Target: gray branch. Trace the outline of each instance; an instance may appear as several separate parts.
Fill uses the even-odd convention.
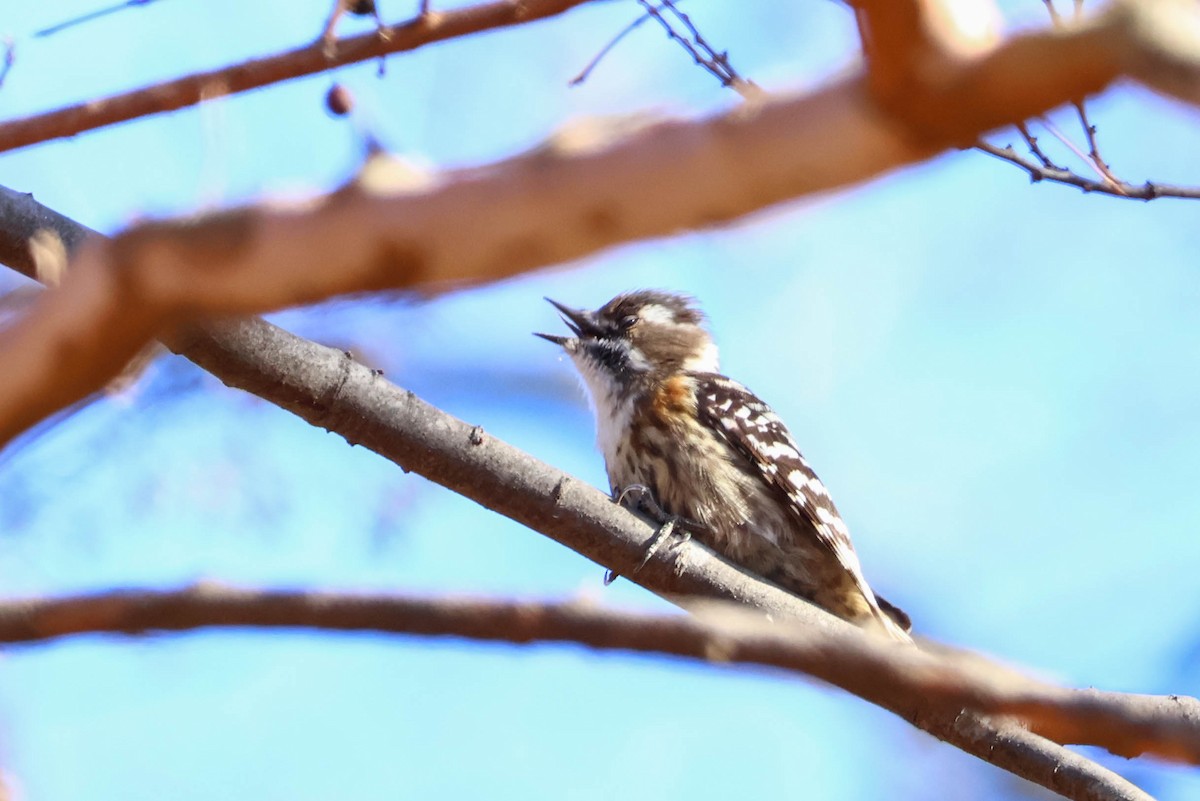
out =
[[[338,351],[293,335],[259,319],[248,319],[198,326],[172,336],[165,344],[234,388],[248,391],[340,436],[537,531],[608,568],[628,576],[637,565],[654,530],[646,522],[612,503],[605,494],[467,423],[442,412]],[[1012,722],[940,706],[924,697],[901,694],[887,687],[863,698],[888,709],[928,733],[986,761],[1076,801],[1150,801],[1150,797],[1118,775]],[[684,596],[739,602],[816,631],[861,632],[806,602],[749,575],[694,541],[653,558],[633,579],[643,587],[686,607]],[[28,239],[40,228],[52,228],[70,248],[94,232],[37,204],[31,196],[0,187],[0,260],[29,277],[35,274]]]

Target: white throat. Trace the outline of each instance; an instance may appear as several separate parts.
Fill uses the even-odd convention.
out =
[[[635,398],[633,393],[625,392],[611,374],[581,354],[571,354],[588,394],[593,409],[597,430],[597,444],[608,464],[615,464],[618,443],[624,440],[631,423]]]

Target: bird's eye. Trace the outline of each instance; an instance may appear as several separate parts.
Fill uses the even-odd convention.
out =
[[[628,330],[637,323],[639,318],[635,315],[627,315],[620,320],[618,325],[620,330],[624,331]]]

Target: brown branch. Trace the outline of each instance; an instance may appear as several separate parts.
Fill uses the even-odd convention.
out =
[[[1030,152],[1041,164],[1044,167],[1051,170],[1064,170],[1051,161],[1041,148],[1037,138],[1030,131],[1026,123],[1022,122],[1016,125],[1018,131],[1022,136]]]
[[[693,61],[718,79],[724,87],[732,88],[747,100],[760,100],[763,96],[762,89],[752,82],[742,77],[732,65],[726,52],[717,52],[706,40],[687,15],[679,10],[671,0],[662,0],[661,4],[647,0],[637,0],[646,15],[656,20],[663,28],[670,39],[678,43],[691,57]],[[677,32],[673,23],[663,15],[664,8],[682,24],[687,32],[686,36]]]
[[[1088,165],[1099,177],[1112,184],[1114,190],[1119,193],[1119,181],[1112,177],[1110,173],[1087,154],[1082,151],[1072,140],[1060,131],[1050,120],[1043,116],[1038,119],[1045,128],[1081,161]]]
[[[807,95],[781,96],[705,120],[576,127],[533,152],[476,170],[427,177],[376,158],[357,182],[300,209],[249,208],[180,223],[149,223],[83,250],[73,262],[67,280],[0,337],[0,358],[8,377],[0,387],[0,443],[107,382],[151,338],[199,316],[261,311],[341,294],[395,288],[435,289],[487,281],[583,257],[609,246],[728,221],[779,202],[852,183],[922,159],[1009,120],[1027,118],[1108,84],[1131,65],[1154,65],[1130,74],[1160,89],[1180,91],[1191,102],[1200,102],[1200,40],[1194,53],[1183,48],[1186,35],[1159,43],[1154,25],[1200,21],[1200,11],[1188,0],[1189,17],[1171,0],[1126,1],[1090,23],[1014,37],[982,57],[959,62],[955,71],[917,89],[917,106],[956,122],[940,126],[918,114],[909,128],[881,114],[864,78],[851,78]],[[1176,15],[1159,19],[1163,6]]]
[[[300,208],[248,208],[175,223],[149,223],[81,249],[69,266],[67,279],[0,336],[0,363],[5,364],[6,380],[0,383],[0,445],[51,412],[99,388],[150,339],[202,315],[252,312],[313,301],[336,294],[406,287],[431,291],[495,280],[589,255],[607,246],[728,220],[778,201],[854,181],[926,156],[881,122],[858,82],[849,81],[809,95],[701,121],[598,123],[570,128],[536,150],[485,168],[435,176],[421,175],[382,156],[374,157],[354,183]]]
[[[1034,117],[1051,108],[1096,93],[1114,80],[1114,70],[1159,91],[1193,103],[1200,101],[1200,45],[1194,34],[1200,12],[1190,0],[1115,0],[1102,13],[1059,27],[993,40],[999,34],[956,27],[956,12],[970,7],[954,0],[856,0],[870,66],[870,87],[877,102],[918,137],[933,142],[951,141],[967,148],[985,131]],[[1040,106],[1043,111],[1024,113],[1030,106]]]
[[[639,563],[654,529],[595,489],[438,410],[349,359],[344,353],[301,339],[263,321],[248,319],[190,329],[170,339],[172,347],[231,386],[251,392],[319,427],[326,428],[480,504],[540,532],[601,565],[627,575]],[[886,707],[926,732],[992,764],[1077,801],[1147,801],[1148,796],[1112,772],[1011,722],[984,718],[973,713],[951,714],[936,710],[919,697],[909,697]],[[689,542],[648,562],[633,579],[647,589],[682,604],[685,596],[739,602],[820,631],[849,625],[771,585],[746,575],[696,542]],[[37,272],[28,244],[38,230],[51,229],[71,248],[91,233],[85,228],[37,204],[31,197],[0,188],[0,260],[31,276]]]
[[[712,602],[694,610],[693,616],[665,616],[603,609],[582,603],[555,604],[404,596],[255,591],[201,585],[181,591],[125,591],[51,599],[0,602],[0,642],[28,643],[87,633],[138,633],[189,630],[206,627],[293,627],[459,637],[513,643],[572,642],[598,649],[668,655],[715,663],[767,666],[809,675],[876,703],[919,696],[946,715],[969,709],[984,713],[1017,717],[1032,730],[1063,743],[1097,745],[1126,758],[1149,754],[1200,765],[1200,700],[1176,696],[1153,696],[1066,689],[1034,680],[972,654],[924,652],[846,629],[819,629],[769,621],[739,605]]]
[[[1106,180],[1091,179],[1065,169],[1043,166],[1017,154],[1011,146],[1000,147],[987,142],[981,142],[975,147],[983,152],[1016,165],[1026,171],[1034,183],[1045,180],[1077,187],[1086,192],[1092,192],[1111,196],[1148,201],[1163,197],[1170,197],[1190,199],[1200,199],[1200,187],[1185,187],[1149,182],[1139,185],[1121,181],[1114,184]]]
[[[1084,101],[1078,100],[1072,103],[1075,108],[1089,148],[1087,156],[1091,163],[1102,175],[1108,181],[1118,186],[1124,182],[1111,171],[1110,166],[1102,159],[1099,149],[1096,133],[1096,126],[1090,121]]]
[[[1086,107],[1086,101],[1082,98],[1077,98],[1072,102],[1089,146],[1089,151],[1085,159],[1089,161],[1091,166],[1116,190],[1115,194],[1124,194],[1120,189],[1121,180],[1111,172],[1109,168],[1100,155],[1096,135],[1096,128],[1090,121]],[[1044,0],[1050,15],[1052,23],[1056,26],[1064,24],[1055,7],[1052,0]],[[1076,0],[1074,7],[1074,19],[1078,21],[1082,12],[1082,4],[1081,0]],[[1056,166],[1043,161],[1044,166],[1054,167]],[[1022,133],[1028,138],[1028,133],[1022,129]],[[1074,146],[1068,143],[1069,148],[1075,150]]]
[[[0,123],[0,153],[141,117],[195,105],[202,100],[245,91],[398,52],[410,51],[428,44],[485,31],[508,27],[556,16],[588,0],[499,0],[447,12],[424,11],[412,20],[374,32],[334,42],[327,51],[323,40],[294,50],[176,79],[103,99],[93,100],[45,113]]]
[[[1041,163],[1041,168],[1031,167],[1027,160],[1016,157],[1011,148],[998,148],[985,142],[977,143],[977,149],[1012,163],[1026,170],[1034,183],[1044,180],[1078,187],[1089,192],[1094,191],[1112,196],[1132,199],[1149,200],[1161,197],[1200,198],[1200,188],[1168,186],[1148,181],[1138,188],[1114,174],[1100,154],[1095,125],[1090,121],[1085,100],[1081,97],[1071,101],[1088,144],[1088,151],[1085,155],[1071,142],[1051,127],[1051,131],[1062,140],[1067,147],[1097,172],[1104,179],[1100,183],[1084,177],[1074,171],[1054,164],[1038,146],[1037,139],[1030,134],[1026,122],[1017,123],[1017,127],[1034,157]],[[1067,24],[1057,10],[1052,0],[1043,0],[1053,24],[1056,28]],[[1083,0],[1074,0],[1073,22],[1079,22],[1083,11]]]

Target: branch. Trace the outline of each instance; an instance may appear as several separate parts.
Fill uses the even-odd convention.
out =
[[[513,26],[556,16],[588,0],[499,0],[447,12],[424,11],[408,22],[382,28],[378,31],[328,43],[321,39],[309,45],[283,53],[252,60],[48,112],[0,123],[0,152],[65,137],[117,123],[198,104],[202,100],[242,92],[399,52],[410,51],[428,44],[485,31]]]
[[[873,79],[852,78],[809,94],[784,96],[703,120],[593,124],[568,130],[535,151],[480,169],[420,176],[377,156],[354,183],[298,209],[261,207],[227,211],[194,221],[140,224],[110,242],[98,240],[75,257],[66,281],[0,337],[0,359],[9,375],[0,389],[0,446],[34,423],[104,385],[153,337],[202,316],[251,313],[351,293],[403,287],[425,291],[488,281],[587,256],[609,246],[729,221],[779,202],[854,183],[930,156],[1006,121],[1026,118],[1100,88],[1132,64],[1172,64],[1171,73],[1129,73],[1181,91],[1200,103],[1200,36],[1194,54],[1178,54],[1148,36],[1172,9],[1174,23],[1200,22],[1200,11],[1188,0],[1145,0],[1139,5],[1121,4],[1087,24],[1013,38],[980,58],[959,61],[936,81],[915,87],[915,116],[901,124],[879,112]]]
[[[1045,153],[1039,145],[1038,138],[1033,135],[1025,122],[1020,122],[1016,126],[1030,152],[1044,168],[1054,170],[1067,171],[1057,166]]]
[[[116,4],[91,11],[37,31],[33,35],[37,37],[48,37],[75,26],[93,21],[129,8],[148,5],[157,0],[124,0]]]
[[[11,38],[5,37],[2,41],[4,49],[4,54],[0,66],[0,88],[2,88],[15,62],[15,44]]]
[[[416,398],[339,352],[300,338],[258,319],[247,319],[195,328],[169,339],[170,346],[231,386],[251,392],[319,427],[338,433],[350,442],[363,445],[398,464],[545,535],[605,567],[628,576],[638,564],[655,530],[596,490]],[[986,719],[973,713],[951,714],[936,710],[917,695],[884,705],[918,728],[988,762],[1077,801],[1148,801],[1148,796],[1112,772],[1008,721]],[[850,629],[846,623],[761,580],[751,577],[694,541],[658,555],[633,576],[636,583],[683,606],[683,595],[742,603],[815,630]],[[0,189],[0,259],[31,277],[36,270],[29,248],[30,237],[39,229],[50,227],[67,243],[79,243],[88,233],[87,229],[36,204],[30,196]]]
[[[1188,698],[1071,690],[1043,683],[965,653],[931,654],[840,628],[822,629],[769,621],[737,604],[709,603],[690,616],[663,616],[603,609],[580,603],[557,604],[375,595],[250,591],[204,585],[180,591],[126,591],[52,599],[0,602],[0,642],[28,643],[87,633],[138,633],[188,630],[207,627],[308,628],[447,636],[512,643],[573,642],[599,649],[672,655],[707,662],[772,667],[809,675],[869,700],[921,697],[942,711],[968,708],[985,713],[1020,717],[1032,730],[1064,743],[1098,745],[1126,758],[1148,753],[1200,765],[1200,701]]]
[[[1096,133],[1096,127],[1091,122],[1084,102],[1080,100],[1072,103],[1077,113],[1080,125],[1084,132],[1088,145],[1087,157],[1090,162],[1103,176],[1106,180],[1115,185],[1124,183],[1112,173],[1109,165],[1105,162],[1100,153]]]
[[[992,6],[981,0],[850,0],[857,10],[869,67],[869,82],[874,99],[921,141],[936,145],[949,141],[963,147],[972,146],[981,133],[1037,116],[1050,109],[1099,92],[1122,74],[1154,90],[1194,104],[1200,103],[1200,11],[1191,0],[1114,0],[1100,13],[1062,26],[1003,38],[984,22]]]
[[[582,84],[590,75],[606,55],[624,38],[647,21],[653,18],[647,13],[643,13],[628,24],[614,36],[600,49],[577,75],[568,81],[568,86],[576,86]],[[657,7],[662,8],[661,1]]]
[[[987,18],[994,10],[986,0],[847,0],[857,11],[861,36],[869,64],[872,89],[882,106],[920,131],[933,131],[940,135],[953,135],[963,127],[953,118],[959,102],[971,103],[976,93],[993,91],[987,79],[958,81],[955,64],[960,61],[993,62],[995,70],[1002,69],[998,56],[1016,59],[1002,68],[1011,71],[1028,70],[1029,92],[1040,92],[1038,74],[1046,66],[1037,58],[1022,63],[1017,49],[994,46],[1000,34]],[[1051,0],[1044,0],[1055,33],[1092,30],[1097,61],[1120,61],[1129,75],[1158,91],[1196,102],[1197,81],[1196,7],[1187,0],[1117,0],[1090,21],[1082,19],[1082,2],[1076,1],[1070,22],[1058,14]],[[1097,182],[1051,163],[1023,122],[1035,115],[1007,120],[1016,126],[1040,167],[1019,156],[1009,147],[1001,149],[987,143],[962,141],[1025,169],[1034,181],[1046,180],[1118,197],[1147,200],[1161,197],[1196,198],[1200,189],[1148,182],[1138,187],[1117,177],[1101,157],[1084,99],[1095,87],[1068,100],[1075,108],[1089,146],[1085,154],[1064,137],[1062,141],[1103,179]],[[1062,52],[1080,73],[1100,67],[1069,51],[1083,41],[1078,38]],[[1132,42],[1109,34],[1118,27],[1133,32]]]
[[[1086,107],[1086,102],[1082,98],[1072,101],[1090,149],[1084,159],[1116,190],[1112,193],[1119,196],[1126,196],[1120,186],[1123,182],[1113,174],[1100,154],[1095,127],[1091,122]],[[1020,128],[1035,155],[1040,157],[1044,167],[1058,168],[1040,155],[1036,147],[1036,143],[1022,124]],[[1056,9],[1052,0],[1043,0],[1053,24],[1057,26],[1062,24],[1062,19]],[[1074,18],[1078,19],[1082,11],[1082,0],[1076,0]],[[1068,143],[1069,149],[1076,150],[1073,145]]]
[[[688,16],[677,8],[672,0],[662,0],[661,5],[645,0],[637,0],[646,15],[655,19],[665,31],[670,39],[678,43],[697,65],[703,68],[719,80],[722,86],[734,89],[746,100],[755,101],[763,99],[764,93],[760,87],[740,75],[730,62],[727,52],[717,52],[706,40]],[[684,26],[686,34],[681,34],[676,31],[673,23],[664,16],[663,9],[669,10],[673,18]]]
[[[298,208],[251,207],[186,221],[142,224],[111,240],[96,240],[76,254],[61,285],[0,336],[0,360],[7,378],[0,385],[0,445],[52,412],[99,388],[150,339],[202,315],[241,314],[316,301],[336,294],[419,287],[424,291],[481,283],[586,256],[608,246],[728,220],[788,198],[842,185],[930,155],[884,125],[856,80],[766,106],[749,115],[739,111],[707,120],[578,125],[533,151],[485,168],[424,176],[377,155],[352,184]]]
[[[1018,166],[1028,173],[1032,182],[1046,180],[1077,187],[1086,192],[1148,201],[1162,197],[1171,197],[1191,199],[1200,199],[1200,187],[1186,187],[1150,182],[1137,185],[1118,180],[1114,183],[1107,180],[1091,179],[1069,170],[1052,166],[1044,166],[1020,155],[1010,145],[1002,148],[987,142],[980,141],[976,146],[978,150]]]

